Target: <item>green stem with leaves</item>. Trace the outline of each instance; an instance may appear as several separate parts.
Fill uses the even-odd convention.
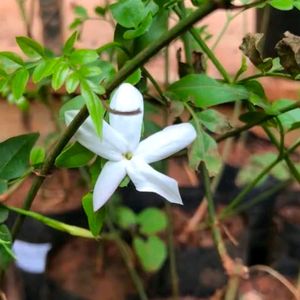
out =
[[[182,35],[182,40],[183,42],[185,55],[186,63],[191,66],[192,64],[192,53],[190,40],[190,36],[188,32],[187,32]],[[181,1],[178,3],[178,7],[182,12],[182,16],[185,17],[186,17],[186,12],[185,5],[183,1]]]
[[[265,176],[279,163],[287,156],[298,148],[300,144],[300,140],[299,139],[296,143],[286,150],[284,151],[282,155],[277,155],[279,156],[275,159],[258,174],[254,179],[254,180],[244,187],[244,188],[231,202],[221,213],[221,217],[226,216],[226,215],[231,213],[244,199],[248,194]]]
[[[283,145],[281,145],[272,132],[266,125],[262,125],[263,128],[265,132],[268,136],[273,145],[277,148],[280,153],[282,153],[286,150],[283,143]],[[296,180],[300,183],[300,174],[293,162],[289,156],[285,156],[284,159],[291,173]]]
[[[264,117],[260,119],[254,120],[251,122],[250,122],[243,126],[237,128],[233,130],[227,132],[217,137],[216,140],[218,143],[230,137],[232,137],[237,136],[243,132],[248,130],[253,127],[257,125],[259,125],[268,121],[274,118],[275,117],[280,115],[284,113],[300,107],[300,101],[296,101],[296,102],[284,108],[279,110],[278,114],[274,115],[267,115]]]
[[[212,62],[216,68],[222,76],[226,82],[231,82],[231,79],[229,75],[223,66],[211,50],[200,36],[198,32],[194,28],[190,28],[189,31],[193,37],[200,47]],[[176,14],[177,14],[179,18],[183,18],[185,14],[182,9],[182,8],[175,7],[174,10]]]
[[[223,264],[224,269],[230,274],[231,260],[227,252],[227,250],[223,239],[221,231],[220,231],[218,219],[216,213],[213,197],[210,180],[208,171],[206,166],[204,162],[200,162],[200,171],[202,175],[203,179],[204,190],[205,196],[207,200],[208,205],[208,209],[209,221],[211,225],[212,233],[213,237],[218,253]]]

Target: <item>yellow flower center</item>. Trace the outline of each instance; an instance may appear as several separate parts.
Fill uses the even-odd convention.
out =
[[[123,154],[124,158],[128,160],[131,160],[133,156],[134,155],[130,152],[126,152],[128,153]]]

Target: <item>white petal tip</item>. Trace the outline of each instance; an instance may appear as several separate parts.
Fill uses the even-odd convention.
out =
[[[184,205],[182,199],[180,198],[175,199],[177,200],[171,199],[173,200],[167,199],[170,203],[181,205]]]
[[[103,204],[105,203],[99,203],[101,204],[97,203],[97,202],[95,198],[93,198],[93,211],[96,212],[105,205]]]

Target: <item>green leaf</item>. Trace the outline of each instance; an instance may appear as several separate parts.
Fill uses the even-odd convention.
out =
[[[103,86],[95,82],[94,80],[89,79],[85,81],[88,86],[90,89],[92,91],[97,94],[101,95],[105,93],[105,90]]]
[[[264,109],[266,109],[269,105],[269,103],[265,94],[264,89],[260,82],[259,82],[256,80],[250,80],[245,83],[244,86],[247,90],[249,93],[248,99],[251,103]]]
[[[242,74],[247,71],[248,67],[247,61],[245,56],[242,56],[241,63],[241,65],[234,78],[235,78],[235,81],[237,81]]]
[[[129,176],[125,176],[124,178],[119,185],[119,187],[124,188],[122,187],[127,187],[130,181],[130,180]]]
[[[90,179],[90,186],[93,187],[94,187],[99,176],[100,172],[101,171],[103,167],[106,162],[107,161],[99,156],[97,156],[95,160],[89,168]]]
[[[6,192],[8,188],[8,181],[3,179],[0,179],[0,194],[2,194]]]
[[[126,78],[125,82],[129,83],[133,85],[136,85],[140,80],[142,76],[142,74],[141,69],[138,69],[128,77]]]
[[[74,13],[83,18],[88,18],[88,14],[86,8],[82,6],[78,5],[76,7],[75,5],[74,12]]]
[[[257,154],[253,155],[250,159],[248,163],[242,168],[238,174],[237,181],[238,185],[245,185],[253,181],[253,177],[254,179],[264,169],[274,161],[276,160],[278,155],[276,153],[272,153],[268,152],[269,153]],[[290,179],[290,174],[288,169],[284,162],[282,161],[275,166],[270,172],[270,173],[265,176],[260,180],[259,184],[262,184],[266,179],[270,175],[279,180],[284,181]]]
[[[212,132],[221,134],[230,129],[230,125],[228,120],[226,116],[219,112],[213,109],[209,109],[201,111],[197,115],[198,119],[201,123],[203,125],[209,130]]]
[[[77,96],[73,98],[65,103],[64,103],[59,112],[59,116],[60,120],[64,121],[65,116],[64,116],[66,111],[71,110],[80,110],[85,104],[85,102],[82,96]]]
[[[134,211],[127,207],[123,206],[120,206],[116,208],[116,221],[119,226],[124,229],[128,229],[134,225],[136,225],[137,219],[136,221],[136,216],[134,212]]]
[[[97,6],[96,6],[94,10],[96,14],[102,17],[105,16],[106,12],[106,8],[105,7]]]
[[[32,79],[34,83],[36,83],[47,77],[51,75],[55,69],[56,66],[59,61],[56,57],[55,59],[51,59],[41,60],[37,66],[35,68],[32,75]]]
[[[222,165],[222,161],[218,151],[218,147],[216,141],[212,137],[202,130],[199,132],[197,132],[197,139],[193,142],[189,156],[189,161],[190,165],[193,169],[198,170],[200,162],[202,161],[205,163],[211,177],[218,174]]]
[[[61,62],[54,71],[51,83],[53,89],[56,90],[57,90],[62,87],[65,81],[68,76],[70,70],[68,64],[65,62]]]
[[[168,18],[169,14],[168,10],[164,9],[161,9],[153,18],[153,20],[149,29],[149,30],[142,35],[135,39],[134,45],[134,49],[135,53],[139,53],[141,51],[146,47],[153,41],[155,40],[159,40],[164,33],[168,30]]]
[[[100,233],[104,223],[106,212],[105,208],[104,207],[98,211],[94,212],[93,207],[93,197],[91,193],[87,193],[83,198],[82,201],[82,205],[88,219],[89,228],[93,236],[99,236]]]
[[[77,142],[74,142],[76,143],[67,146],[59,155],[56,159],[54,164],[58,167],[73,168],[78,168],[87,165],[92,159],[95,155],[95,154],[91,152],[87,149]]]
[[[67,55],[71,53],[73,51],[75,42],[77,41],[78,37],[78,33],[76,30],[67,40],[64,45],[63,50],[63,54]]]
[[[300,108],[295,108],[297,109],[294,109],[279,115],[278,118],[282,125],[285,131],[290,131],[295,129],[300,128]],[[271,109],[275,112],[277,112],[281,109],[283,109],[288,106],[294,103],[294,101],[293,100],[285,99],[279,99],[272,103]]]
[[[81,66],[81,68],[77,71],[84,77],[94,77],[100,75],[102,72],[101,68],[97,66],[91,65],[83,65],[85,66]]]
[[[154,234],[164,230],[167,228],[167,224],[168,224],[167,218],[164,212],[156,208],[147,208],[142,211],[142,212],[138,214],[137,219],[138,224],[140,225],[140,229],[141,233],[148,235]]]
[[[9,213],[7,209],[8,208],[3,207],[5,206],[0,206],[0,224],[5,222],[6,221],[8,217],[8,213]]]
[[[17,178],[23,175],[27,169],[29,165],[29,158],[30,152],[37,139],[39,135],[36,133],[31,133],[33,134],[22,135],[10,138],[0,144],[0,178],[8,180],[12,179]]]
[[[3,224],[1,225],[0,226],[0,270],[5,270],[14,257],[14,255],[11,248],[12,244],[12,240],[10,232],[7,226]]]
[[[294,0],[294,7],[298,9],[299,11],[300,9],[300,1],[298,0]]]
[[[83,21],[82,18],[75,18],[71,24],[69,26],[70,29],[73,30],[82,25]]]
[[[203,74],[193,74],[185,76],[178,81],[170,85],[167,91],[167,95],[171,98],[182,101],[193,101],[197,107],[204,108],[224,103],[231,102],[248,98],[249,94],[247,90],[242,86],[238,85],[234,85],[224,84],[219,82],[214,79],[207,76]]]
[[[94,50],[83,49],[79,49],[73,51],[70,56],[70,60],[72,64],[79,64],[79,65],[92,63],[93,62],[97,60],[99,56],[98,57],[98,53]]]
[[[84,99],[88,109],[90,115],[94,125],[96,131],[99,136],[100,138],[102,134],[102,126],[103,116],[105,111],[100,100],[97,96],[91,89],[87,83],[88,82],[81,81],[81,92],[82,96]]]
[[[28,70],[24,68],[19,68],[15,73],[12,79],[12,87],[11,85],[13,95],[15,99],[17,99],[21,98],[21,97],[25,91],[29,78],[29,74]]]
[[[29,57],[32,58],[39,58],[44,56],[45,55],[45,51],[43,47],[38,43],[30,38],[26,37],[16,37],[16,40],[19,46],[24,53],[25,54]]]
[[[72,93],[76,91],[77,87],[79,86],[80,80],[77,72],[72,72],[68,77],[66,81],[66,89],[68,93]]]
[[[30,164],[33,165],[37,165],[43,163],[45,159],[46,154],[45,153],[45,149],[41,147],[33,147],[30,153]]]
[[[132,28],[132,27],[136,28],[144,19],[147,13],[148,13],[144,4],[142,0],[119,0],[118,2],[111,5],[110,4],[110,9],[113,16],[116,21],[121,25],[126,28]]]
[[[101,73],[97,78],[98,82],[101,82],[101,84],[106,84],[112,80],[115,76],[116,75],[116,71],[113,65],[110,62],[98,60],[93,64],[96,65],[100,68],[102,72]]]
[[[152,15],[153,14],[149,13],[148,14],[145,18],[140,24],[137,28],[129,30],[126,31],[123,36],[124,38],[130,40],[130,39],[134,39],[142,35],[148,31],[152,23]]]
[[[5,60],[9,61],[9,62],[17,65],[17,67],[25,65],[24,64],[24,62],[21,57],[16,54],[12,52],[8,52],[5,51],[1,52],[0,53],[0,60],[6,59]]]
[[[265,112],[259,111],[250,111],[252,112],[247,112],[241,115],[240,116],[239,118],[242,122],[247,123],[251,123],[256,121],[259,122],[264,119],[267,115]]]
[[[294,1],[292,0],[272,0],[268,3],[270,3],[270,5],[279,10],[289,10],[293,9]]]
[[[156,236],[151,236],[146,240],[136,237],[133,241],[133,246],[136,253],[144,269],[149,272],[154,272],[160,269],[165,261],[167,257],[167,249],[165,243],[161,239]]]
[[[15,207],[11,207],[11,206],[7,208],[12,211],[16,212],[25,216],[30,217],[50,227],[60,231],[65,232],[71,235],[86,238],[94,238],[94,237],[89,230],[80,227],[67,224],[45,216],[41,214],[35,212],[22,209]]]

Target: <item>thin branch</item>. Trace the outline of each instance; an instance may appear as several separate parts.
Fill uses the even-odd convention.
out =
[[[190,28],[189,31],[195,40],[204,52],[212,62],[216,68],[222,76],[226,82],[231,82],[231,79],[229,75],[223,66],[212,51],[210,49],[204,41],[200,36],[198,32],[194,28]],[[180,19],[184,17],[184,13],[181,8],[180,10],[177,6],[173,9]]]
[[[205,196],[207,200],[208,206],[209,221],[210,221],[214,242],[226,273],[230,276],[235,274],[236,270],[236,264],[232,258],[229,255],[226,248],[219,225],[219,222],[216,214],[213,197],[211,189],[209,174],[204,162],[200,162],[200,170],[203,177],[203,181]],[[242,267],[241,271],[244,269]]]
[[[262,126],[265,132],[268,136],[272,143],[277,148],[280,153],[282,153],[286,150],[283,143],[283,145],[282,145],[278,142],[276,138],[271,131],[267,126],[264,125]],[[292,161],[289,156],[286,156],[284,159],[291,173],[296,180],[300,183],[300,174],[299,172]]]
[[[245,125],[235,129],[231,131],[229,131],[224,134],[217,137],[216,140],[218,143],[230,137],[237,136],[243,132],[248,130],[253,127],[257,125],[259,125],[268,121],[274,118],[275,117],[280,115],[286,112],[300,107],[300,101],[296,101],[296,102],[278,111],[280,112],[276,115],[267,115],[264,117],[260,119],[250,122]]]
[[[179,284],[178,286],[179,280],[177,270],[176,259],[176,255],[174,242],[173,229],[173,222],[172,217],[171,206],[169,202],[166,202],[166,208],[168,219],[167,236],[169,252],[170,268],[171,280],[172,292],[173,300],[179,300],[180,291],[179,290]]]
[[[242,79],[238,81],[238,83],[242,83],[246,82],[250,80],[256,79],[264,77],[274,77],[278,78],[294,80],[299,81],[299,79],[294,79],[291,75],[284,73],[271,73],[265,72],[267,73],[260,73],[249,76]]]
[[[296,288],[282,275],[280,273],[273,269],[268,266],[262,265],[256,265],[249,267],[249,272],[258,271],[266,272],[276,279],[289,290],[291,294],[295,297],[295,300],[299,300],[298,292]]]
[[[264,177],[279,163],[287,156],[298,148],[300,144],[300,140],[298,140],[289,148],[281,155],[280,155],[262,170],[254,179],[254,180],[244,187],[244,188],[230,203],[222,212],[220,215],[222,217],[226,216],[227,214],[231,214],[231,213],[244,199],[248,194],[260,181]]]

